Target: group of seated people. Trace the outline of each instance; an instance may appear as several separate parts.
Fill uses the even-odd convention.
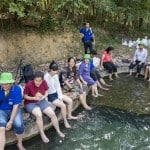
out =
[[[94,97],[103,96],[98,93],[97,82],[99,82],[99,87],[107,91],[110,85],[106,84],[104,80],[97,71],[94,72],[94,65],[91,70],[91,57],[89,54],[85,54],[83,58],[84,59],[80,65],[79,70],[76,69],[76,59],[73,57],[68,58],[68,62],[67,66],[60,71],[56,62],[52,61],[49,66],[49,70],[45,73],[39,71],[35,72],[32,80],[25,84],[22,95],[22,90],[19,86],[15,84],[12,73],[7,72],[1,73],[0,78],[0,139],[0,149],[4,150],[6,139],[5,135],[5,131],[9,130],[13,127],[15,133],[18,141],[17,146],[19,150],[25,150],[24,145],[23,147],[22,141],[25,129],[23,118],[22,109],[19,107],[23,99],[24,107],[27,112],[35,116],[38,129],[43,142],[48,144],[49,139],[44,132],[42,113],[49,117],[51,121],[59,136],[63,138],[65,137],[65,134],[60,131],[58,120],[54,111],[51,106],[52,105],[56,106],[56,107],[60,108],[62,117],[64,121],[65,128],[72,128],[67,119],[78,119],[78,117],[72,115],[73,100],[62,92],[62,88],[68,87],[69,91],[73,91],[77,94],[82,105],[87,111],[93,109],[88,105],[86,101],[87,93],[87,85],[91,86],[92,90],[92,96]],[[91,78],[90,73],[95,77]],[[60,83],[60,73],[62,79]],[[107,87],[101,87],[105,85]]]
[[[13,127],[15,133],[18,141],[17,146],[19,150],[25,150],[22,141],[25,128],[24,124],[22,111],[20,105],[23,99],[25,110],[35,116],[38,129],[43,142],[48,144],[49,139],[44,132],[42,114],[43,113],[49,117],[51,121],[59,136],[63,138],[65,137],[65,134],[61,132],[56,114],[50,105],[53,105],[60,108],[62,117],[66,128],[72,128],[67,119],[78,119],[78,117],[72,115],[73,100],[62,92],[62,88],[71,91],[75,92],[78,96],[81,104],[87,110],[93,109],[87,104],[86,99],[88,90],[88,86],[91,87],[92,95],[94,97],[103,96],[98,92],[98,88],[105,90],[109,90],[109,87],[113,85],[107,84],[101,76],[100,73],[101,69],[106,68],[108,71],[110,81],[113,80],[112,74],[114,73],[115,77],[119,78],[117,72],[117,68],[115,64],[112,60],[112,50],[115,50],[111,45],[103,51],[101,60],[97,57],[97,53],[93,50],[90,54],[84,54],[83,59],[80,63],[76,63],[76,59],[73,57],[68,58],[68,64],[60,72],[58,65],[55,61],[52,61],[49,66],[49,70],[45,73],[38,71],[34,73],[33,80],[29,81],[25,86],[23,92],[23,96],[21,89],[18,85],[14,84],[16,82],[13,78],[12,73],[7,72],[1,73],[0,78],[0,142],[0,150],[4,150],[6,139],[5,135],[5,131],[9,130]],[[132,75],[132,70],[136,64],[137,66],[138,64],[137,77],[140,73],[141,69],[144,65],[147,57],[147,50],[143,48],[143,43],[139,43],[139,49],[135,51],[134,60],[129,67],[130,71],[130,75]],[[150,76],[150,62],[146,67],[145,80]]]

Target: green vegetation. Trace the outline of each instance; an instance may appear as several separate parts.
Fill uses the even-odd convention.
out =
[[[150,0],[0,0],[0,24],[1,30],[10,29],[18,27],[22,27],[26,26],[31,27],[38,30],[42,32],[52,31],[56,30],[63,29],[63,31],[68,29],[68,26],[74,25],[78,27],[82,25],[83,22],[88,20],[93,24],[97,24],[101,28],[110,30],[115,29],[119,31],[117,32],[123,31],[127,34],[133,33],[135,31],[140,31],[150,33]]]

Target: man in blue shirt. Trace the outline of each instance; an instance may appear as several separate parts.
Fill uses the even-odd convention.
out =
[[[85,53],[86,55],[89,47],[90,52],[90,54],[93,49],[93,45],[95,42],[94,36],[94,32],[90,26],[90,25],[87,21],[87,24],[86,22],[84,27],[80,29],[80,33],[82,38],[82,41],[84,44]]]
[[[22,99],[22,95],[21,90],[19,86],[12,84],[16,81],[13,78],[11,73],[9,73],[5,72],[0,75],[0,150],[4,150],[6,138],[5,135],[5,131],[9,130],[13,127],[14,130],[18,141],[17,146],[19,150],[25,150],[25,149],[22,144],[22,139],[24,131],[24,127],[23,118],[22,112],[19,106],[21,103]]]

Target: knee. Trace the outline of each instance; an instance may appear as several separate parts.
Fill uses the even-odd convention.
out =
[[[50,111],[50,117],[52,118],[56,118],[56,115],[54,111]]]
[[[61,105],[61,109],[66,109],[66,106],[63,102]]]
[[[70,97],[68,100],[68,104],[71,105],[73,104],[73,101]]]
[[[40,109],[39,109],[37,110],[36,110],[34,114],[36,118],[40,119],[41,117],[42,119],[42,113]]]
[[[18,134],[22,134],[24,131],[24,127],[25,129],[24,124],[22,120],[20,121],[13,122],[15,123],[13,125],[15,133]]]
[[[145,69],[148,70],[149,69],[149,65],[148,67],[147,65]]]

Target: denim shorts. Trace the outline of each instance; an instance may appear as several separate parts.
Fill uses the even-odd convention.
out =
[[[58,99],[58,96],[57,91],[56,93],[50,94],[48,96],[48,101],[51,102],[52,102]]]
[[[32,113],[33,109],[36,108],[40,108],[42,112],[47,108],[50,107],[50,106],[47,100],[43,99],[45,100],[38,101],[40,102],[32,103],[25,105],[25,107],[27,111],[27,112]]]
[[[23,118],[22,110],[20,109],[18,109],[18,111],[14,119],[13,124],[13,128],[15,133],[18,134],[23,134],[24,132],[24,127],[25,129],[24,125]],[[0,110],[0,127],[6,127],[8,121],[9,121],[11,114],[12,111],[10,110]]]

